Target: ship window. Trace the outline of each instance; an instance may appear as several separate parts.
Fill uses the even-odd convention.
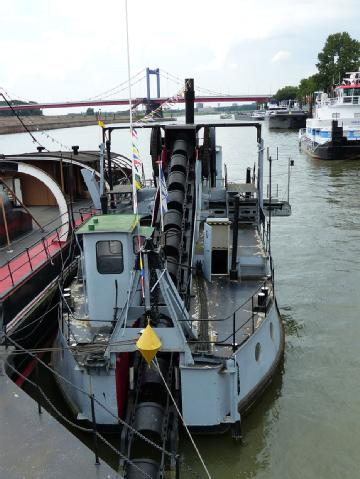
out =
[[[98,241],[96,244],[96,253],[97,269],[100,274],[117,274],[122,273],[124,268],[123,257],[123,247],[121,242],[117,240],[111,240],[109,241]]]
[[[340,113],[332,113],[332,118],[335,119],[340,118]]]
[[[354,118],[360,118],[360,113],[358,112],[359,113],[354,113]]]

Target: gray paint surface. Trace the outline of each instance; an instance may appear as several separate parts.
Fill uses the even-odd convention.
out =
[[[121,476],[114,471],[102,461],[98,467],[94,465],[95,460],[92,452],[44,410],[42,414],[38,415],[37,404],[10,380],[4,370],[4,361],[8,355],[1,346],[0,349],[0,477],[4,479],[61,479],[65,478],[110,479],[121,479]]]

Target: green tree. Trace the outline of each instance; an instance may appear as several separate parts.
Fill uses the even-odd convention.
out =
[[[91,116],[95,114],[94,109],[94,108],[89,107],[88,109],[87,107],[86,114],[87,115]]]
[[[27,109],[25,110],[16,110],[17,114],[20,116],[39,116],[43,115],[43,114],[42,110],[38,109]],[[32,101],[28,102],[27,102],[19,100],[9,100],[10,105],[20,105],[35,104],[37,103]],[[10,117],[14,116],[14,114],[12,110],[8,110],[4,111],[0,111],[0,116],[3,117]],[[9,104],[8,103],[4,101],[0,101],[0,106],[6,106]]]
[[[313,94],[316,91],[321,89],[321,86],[319,74],[315,74],[307,78],[302,79],[300,82],[298,89],[298,99],[305,101],[308,96]]]
[[[274,99],[278,101],[289,100],[293,100],[297,98],[298,96],[298,87],[296,86],[286,86],[276,91],[278,92],[274,95]]]
[[[354,39],[346,32],[329,35],[323,49],[318,55],[319,62],[316,65],[318,69],[319,73],[320,84],[323,89],[329,89],[334,84],[340,83],[346,72],[358,70],[360,63],[360,42]]]

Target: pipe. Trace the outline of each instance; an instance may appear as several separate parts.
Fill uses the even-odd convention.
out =
[[[108,177],[109,187],[111,191],[113,188],[113,177],[112,173],[111,154],[111,141],[109,138],[106,142],[107,162],[108,162],[107,166],[108,172]]]
[[[233,230],[233,235],[232,254],[232,258],[230,274],[230,280],[237,280],[238,278],[237,264],[236,263],[237,258],[238,236],[238,232],[239,210],[239,195],[235,195],[234,200],[234,207]]]

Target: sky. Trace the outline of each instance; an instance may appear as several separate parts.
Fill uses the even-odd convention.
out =
[[[347,31],[355,38],[360,39],[360,25],[359,0],[348,0],[345,5],[337,0],[198,0],[128,0],[131,74],[133,75],[147,67],[161,69],[161,95],[170,96],[179,90],[183,78],[194,77],[196,86],[225,94],[269,94],[286,85],[296,85],[303,78],[316,72],[315,63],[328,35],[341,31]],[[12,98],[19,97],[36,101],[62,101],[88,99],[112,88],[127,80],[127,59],[125,17],[125,0],[6,0],[2,2],[0,24],[0,86],[6,90]],[[133,86],[133,96],[145,96],[145,80]],[[117,92],[117,97],[126,98],[128,93],[124,84],[124,90]],[[177,84],[168,72],[180,79]]]

